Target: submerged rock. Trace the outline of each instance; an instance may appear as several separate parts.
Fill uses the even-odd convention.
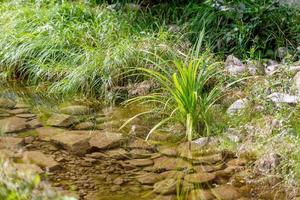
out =
[[[15,117],[11,117],[4,119],[0,120],[0,132],[4,133],[8,133],[19,132],[27,129],[27,124],[26,119]]]
[[[234,75],[234,76],[242,74],[246,72],[246,68],[240,60],[233,55],[229,55],[226,60],[225,63],[225,68],[230,75]]]
[[[202,173],[189,174],[184,177],[184,179],[185,181],[197,184],[206,183],[211,181],[215,179],[216,177],[217,176],[213,173],[204,173],[200,172]]]
[[[155,184],[154,185],[154,192],[157,193],[165,195],[170,194],[175,194],[176,192],[177,181],[176,179],[168,178],[170,179],[166,179],[162,181],[158,182]]]
[[[228,200],[236,200],[240,198],[241,196],[241,195],[237,190],[236,188],[230,185],[221,185],[211,190],[214,195],[217,199]]]
[[[71,105],[73,106],[69,106],[61,108],[60,111],[65,114],[72,115],[84,115],[89,114],[91,113],[91,109],[89,107],[80,105]]]
[[[76,124],[78,121],[72,116],[64,114],[59,114],[55,113],[48,119],[47,124],[47,125],[57,127],[70,127],[72,125]]]
[[[16,103],[16,102],[10,99],[6,98],[0,97],[0,108],[11,109],[15,107]]]

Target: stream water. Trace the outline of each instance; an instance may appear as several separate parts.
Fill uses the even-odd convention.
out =
[[[226,200],[245,199],[258,199],[256,188],[245,183],[247,179],[253,179],[253,175],[248,168],[252,161],[235,157],[234,153],[217,149],[214,142],[192,143],[192,152],[188,151],[186,142],[180,140],[181,136],[174,136],[166,132],[156,132],[149,142],[144,141],[145,136],[156,120],[152,117],[135,119],[123,129],[119,130],[120,126],[131,117],[147,109],[136,105],[129,107],[107,107],[89,100],[71,97],[67,98],[49,97],[40,92],[16,87],[0,87],[0,129],[2,133],[1,138],[6,138],[8,142],[3,145],[0,139],[0,149],[6,148],[12,151],[22,151],[22,156],[15,162],[22,163],[28,163],[36,165],[44,171],[39,173],[56,188],[76,194],[80,199],[99,200],[131,200],[138,199],[145,200],[160,199],[164,200],[181,199],[195,200],[204,199],[222,199]],[[285,199],[285,193],[278,192],[273,199]],[[264,199],[272,199],[268,195]]]

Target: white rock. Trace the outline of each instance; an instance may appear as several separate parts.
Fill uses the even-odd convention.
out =
[[[226,60],[225,63],[225,68],[228,73],[229,71],[229,74],[234,76],[242,74],[245,72],[246,72],[246,68],[243,64],[239,59],[232,55],[229,55]]]
[[[299,101],[299,97],[293,95],[282,93],[275,92],[268,96],[268,98],[272,101],[276,103],[287,103],[294,104],[298,102]]]
[[[247,99],[245,98],[237,100],[227,109],[227,114],[232,115],[236,113],[244,108],[245,108],[247,101]]]

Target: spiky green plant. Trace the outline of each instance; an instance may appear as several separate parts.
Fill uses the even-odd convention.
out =
[[[200,49],[202,45],[203,32],[196,46],[195,51],[193,51],[183,59],[176,59],[172,61],[165,61],[158,57],[159,62],[153,62],[155,69],[143,68],[138,68],[138,70],[142,72],[142,74],[156,81],[160,86],[159,91],[145,96],[141,96],[130,99],[127,103],[129,104],[138,102],[145,103],[153,102],[160,106],[156,106],[160,113],[164,113],[167,117],[163,119],[150,130],[146,139],[147,140],[153,131],[164,124],[171,121],[178,121],[184,125],[186,129],[186,135],[189,141],[191,141],[194,135],[192,134],[203,130],[206,136],[211,134],[210,126],[211,128],[211,113],[212,107],[219,97],[221,93],[218,87],[208,83],[213,80],[217,73],[216,68],[217,63],[213,62],[211,56],[207,52],[200,55]],[[151,111],[137,115],[151,113]]]

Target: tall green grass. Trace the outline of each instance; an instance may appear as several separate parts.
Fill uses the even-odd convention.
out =
[[[49,92],[62,93],[72,93],[81,92],[88,95],[92,95],[110,97],[113,86],[126,84],[120,75],[125,67],[143,65],[142,55],[144,50],[154,50],[166,54],[165,50],[171,47],[176,38],[167,32],[166,28],[157,24],[156,21],[144,21],[143,13],[139,11],[115,10],[107,8],[107,4],[102,4],[98,6],[76,2],[67,2],[59,3],[55,1],[5,1],[0,4],[0,28],[2,33],[0,37],[0,62],[2,79],[10,79],[15,78],[30,85],[44,84],[49,88]]]
[[[196,46],[194,51],[185,56],[181,59],[165,60],[156,55],[157,60],[153,62],[155,67],[154,69],[142,67],[137,69],[139,71],[145,76],[156,81],[160,87],[156,92],[148,95],[135,97],[127,101],[128,104],[137,103],[154,103],[156,108],[152,111],[142,113],[137,115],[153,113],[160,114],[165,117],[151,129],[146,139],[147,140],[154,131],[161,126],[169,122],[179,122],[185,126],[187,139],[191,142],[195,134],[209,136],[211,133],[211,127],[214,120],[212,118],[212,108],[216,101],[220,98],[221,94],[220,88],[212,83],[217,76],[218,72],[218,63],[215,62],[209,52],[199,53],[202,46],[203,32],[202,32]]]

